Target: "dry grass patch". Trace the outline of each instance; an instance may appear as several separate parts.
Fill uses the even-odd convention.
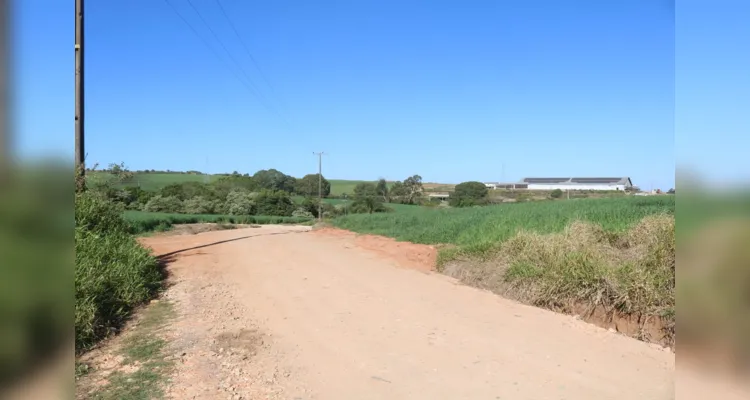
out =
[[[566,313],[580,313],[583,308],[588,314],[611,319],[625,316],[629,319],[635,318],[637,324],[657,323],[664,331],[664,336],[650,340],[672,345],[674,333],[675,279],[675,256],[674,215],[656,215],[646,217],[630,229],[620,233],[603,230],[599,225],[587,222],[573,222],[561,232],[549,234],[522,231],[485,253],[481,259],[469,258],[447,263],[442,271],[471,285],[486,289],[534,305]]]

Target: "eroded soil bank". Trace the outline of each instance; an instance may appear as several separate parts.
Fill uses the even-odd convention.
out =
[[[544,308],[564,314],[570,315],[599,327],[650,343],[654,343],[674,349],[674,323],[656,316],[648,316],[637,313],[628,314],[609,309],[602,305],[580,302],[576,303],[534,304],[524,292],[504,282],[503,275],[505,268],[497,265],[493,265],[493,261],[457,260],[450,262],[441,268],[440,272],[470,286],[490,291],[498,295],[527,304]],[[396,241],[395,239],[371,234],[360,234],[337,228],[324,227],[312,230],[316,234],[344,239],[351,245],[376,253],[381,256],[391,259],[403,268],[409,268],[424,272],[436,272],[439,246],[435,246]]]

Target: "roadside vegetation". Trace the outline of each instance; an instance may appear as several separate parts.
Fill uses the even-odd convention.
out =
[[[643,325],[649,319],[658,321],[663,336],[651,340],[673,345],[675,292],[675,196],[655,196],[537,202],[445,209],[414,208],[410,213],[343,216],[332,221],[335,226],[356,232],[382,235],[416,243],[443,245],[438,258],[438,270],[470,284],[535,305],[563,312],[576,313],[583,307],[590,311],[598,307],[604,310],[610,318],[615,314],[633,316]],[[483,197],[478,184],[465,185],[450,201],[457,205],[476,205]],[[635,336],[648,340],[640,330]]]
[[[352,215],[340,217],[333,220],[335,226],[356,232],[382,235],[409,242],[425,244],[448,244],[455,245],[450,252],[455,252],[457,248],[467,255],[480,255],[523,230],[542,234],[560,232],[574,221],[586,221],[594,223],[611,232],[624,231],[647,216],[657,214],[674,214],[675,200],[674,196],[628,197],[606,199],[583,199],[567,201],[533,202],[462,208],[438,209],[418,207],[395,214],[363,215]]]
[[[155,231],[165,231],[170,229],[173,225],[182,224],[205,223],[230,224],[255,224],[259,225],[270,224],[308,224],[313,222],[313,218],[306,216],[296,217],[252,215],[244,216],[199,214],[192,215],[168,213],[156,213],[130,210],[123,213],[124,218],[128,225],[129,232],[133,234],[138,234]]]
[[[138,319],[138,324],[126,334],[117,355],[122,359],[121,364],[117,365],[115,370],[107,376],[105,385],[96,388],[91,398],[98,400],[132,400],[161,398],[164,394],[163,380],[172,372],[174,365],[174,358],[169,356],[166,351],[167,342],[162,331],[165,326],[174,316],[173,304],[163,300],[150,305],[141,314]],[[81,393],[88,390],[87,384],[80,388]]]
[[[132,310],[155,295],[160,288],[163,276],[156,259],[151,256],[150,252],[141,246],[129,232],[129,226],[122,216],[121,208],[94,192],[77,193],[75,200],[75,348],[78,353],[89,348],[99,340],[115,332],[129,316]]]

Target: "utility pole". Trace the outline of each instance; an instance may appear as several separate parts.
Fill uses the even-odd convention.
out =
[[[10,146],[11,141],[10,134],[10,122],[8,121],[10,114],[7,110],[10,96],[9,93],[9,68],[8,55],[10,52],[10,40],[6,40],[11,33],[10,21],[11,9],[11,1],[0,0],[0,39],[0,75],[0,185],[6,184],[5,180],[10,174],[11,163],[10,158],[11,151]]]
[[[84,141],[84,0],[75,0],[75,87],[75,147],[76,191],[83,191],[85,187],[85,167],[84,160],[85,156]]]
[[[313,154],[318,156],[319,160],[319,170],[318,168],[319,176],[319,195],[318,216],[318,220],[321,221],[322,219],[322,156],[326,153],[324,152],[313,152]]]

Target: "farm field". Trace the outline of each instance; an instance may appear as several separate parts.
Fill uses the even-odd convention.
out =
[[[600,199],[584,199],[506,204],[475,208],[437,209],[414,207],[402,213],[364,214],[339,217],[332,222],[335,226],[356,232],[381,235],[404,241],[423,244],[450,244],[470,247],[479,251],[511,237],[522,230],[543,234],[559,232],[571,223],[578,220],[592,222],[611,232],[621,232],[647,216],[657,214],[675,214],[675,196],[631,197]]]
[[[205,175],[181,173],[134,173],[133,179],[128,182],[116,185],[122,187],[139,187],[144,190],[149,191],[159,191],[164,187],[173,184],[177,184],[189,182],[203,182],[210,183],[220,178],[220,175]],[[87,173],[87,179],[92,182],[96,182],[106,179],[110,174],[106,172],[96,171]]]

